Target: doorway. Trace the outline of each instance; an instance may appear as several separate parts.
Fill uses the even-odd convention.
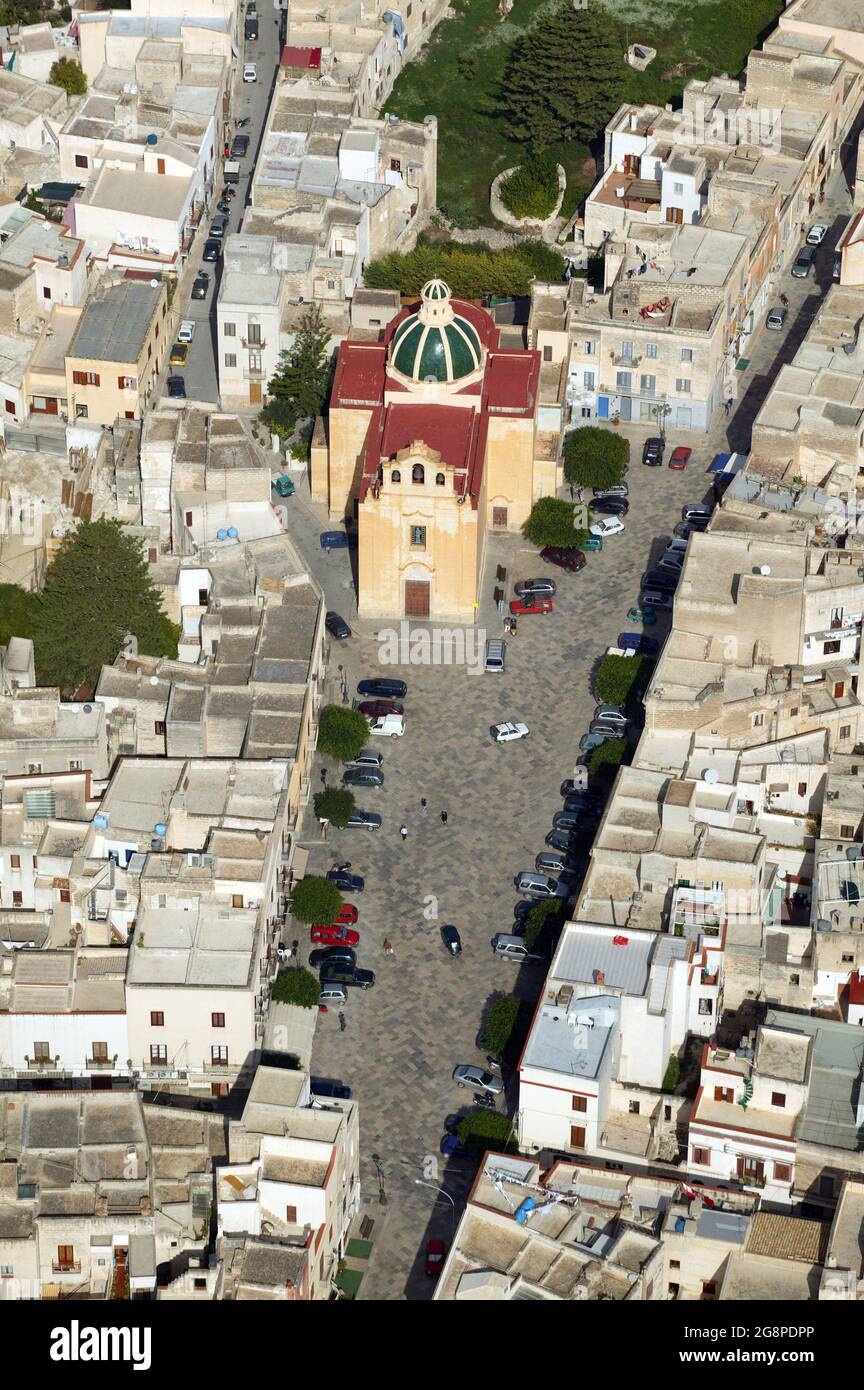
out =
[[[431,586],[429,581],[411,580],[405,580],[405,617],[428,618],[430,613],[430,594]]]

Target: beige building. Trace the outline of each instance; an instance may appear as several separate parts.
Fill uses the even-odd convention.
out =
[[[540,428],[537,406],[540,354],[499,347],[498,331],[488,313],[452,298],[448,286],[435,279],[424,287],[419,308],[405,311],[387,327],[384,343],[346,341],[340,348],[326,431],[318,424],[312,448],[312,492],[333,515],[357,522],[359,533],[359,610],[361,617],[395,615],[473,621],[488,529],[518,530],[537,497],[554,492],[557,481],[557,434],[552,449]]]
[[[113,425],[117,418],[140,419],[151,396],[168,339],[167,285],[133,278],[106,279],[88,301],[80,315],[65,358],[66,395],[70,420],[86,419],[98,424]]]

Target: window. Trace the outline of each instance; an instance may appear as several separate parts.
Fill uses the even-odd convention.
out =
[[[702,1147],[694,1147],[692,1153],[692,1162],[703,1167],[710,1167],[710,1150]]]
[[[164,175],[166,172],[166,164],[164,158],[157,158],[157,175]]]
[[[20,869],[21,865],[20,860],[20,856],[17,854],[12,854],[10,857],[10,865],[13,870]]]
[[[629,393],[631,389],[632,375],[629,371],[618,371],[616,374],[616,387],[619,393]]]
[[[777,1108],[785,1108],[786,1098],[785,1093],[779,1092],[772,1092],[771,1105]]]
[[[551,362],[553,359],[553,350],[551,345],[544,345],[543,350],[543,358],[544,362]]]
[[[412,525],[410,528],[410,543],[412,548],[417,549],[425,549],[426,545],[426,526],[416,526]]]
[[[232,908],[242,909],[244,905],[244,900],[242,894],[234,894],[232,897]]]
[[[851,725],[847,724],[840,727],[839,734],[839,739],[842,741],[848,740],[851,735]]]
[[[761,727],[764,722],[764,713],[759,713],[752,716],[752,723],[753,727]]]
[[[845,690],[845,682],[835,682],[833,689],[834,698],[837,699],[842,698]]]
[[[797,791],[799,797],[804,797],[807,792],[807,782],[799,782]]]
[[[391,473],[391,482],[397,484],[401,482],[401,472],[395,468]]]
[[[250,349],[249,354],[249,361],[248,366],[250,372],[261,372],[263,368],[262,365],[262,355],[260,350],[254,350]]]
[[[221,1012],[215,1012],[211,1014],[211,1025],[215,1028],[225,1028],[225,1014]]]
[[[219,1045],[213,1045],[211,1048],[211,1064],[220,1065],[227,1065],[228,1059],[228,1050],[227,1046]]]
[[[398,158],[391,158],[390,163],[390,170],[394,172],[401,172],[401,160]]]
[[[792,1178],[792,1167],[788,1164],[775,1162],[773,1167],[775,1180],[782,1182],[791,1182]]]
[[[789,712],[789,716],[793,717],[797,716],[799,712],[799,706],[795,706],[790,708]]]
[[[621,345],[621,357],[627,361],[632,361],[633,355],[633,345],[632,341],[624,340]]]
[[[854,839],[854,828],[852,825],[842,824],[840,828],[840,832],[841,838],[848,839]]]
[[[444,486],[446,481],[444,473],[438,472],[435,479],[436,486]]]
[[[585,344],[585,351],[586,355],[595,355],[597,350],[597,343],[593,340],[588,340]]]
[[[38,1041],[34,1043],[34,1060],[38,1062],[50,1061],[50,1044],[46,1041]]]
[[[73,370],[73,383],[80,385],[92,385],[98,387],[100,384],[100,374],[93,372],[88,372],[77,370]]]
[[[130,376],[122,375],[118,377],[118,389],[125,390],[133,390],[137,388],[137,378]]]
[[[823,1175],[819,1179],[819,1195],[823,1197],[833,1198],[835,1194],[835,1184],[833,1176]]]
[[[89,160],[88,156],[81,154],[75,154],[75,167],[85,169],[89,167]]]
[[[840,653],[841,645],[839,640],[832,640],[823,642],[823,655]]]
[[[764,1179],[764,1163],[755,1157],[742,1155],[738,1157],[737,1166],[737,1171],[739,1178],[761,1181]]]
[[[226,322],[223,326],[223,332],[226,337],[232,337],[236,336],[236,325],[232,322]]]
[[[79,759],[70,759],[68,765],[68,771],[78,771],[82,770],[82,761]]]
[[[13,890],[12,899],[13,897],[13,907],[19,907],[23,906],[23,894],[21,891]]]
[[[286,1206],[286,1222],[293,1225],[297,1224],[297,1209],[295,1205]]]
[[[187,527],[191,527],[193,523],[193,515],[192,511],[185,511],[185,523]]]
[[[151,1027],[160,1027],[164,1026],[164,1012],[160,1011],[151,1011],[150,1016],[150,1023]]]
[[[412,483],[417,484],[423,484],[425,481],[425,471],[422,465],[417,464],[412,467]]]
[[[680,1260],[670,1259],[669,1262],[669,1269],[680,1269]]]
[[[150,1044],[150,1064],[167,1063],[167,1046],[163,1044]]]
[[[237,364],[237,358],[236,354],[225,353],[224,358],[224,365],[228,368],[236,368]]]
[[[56,1262],[60,1269],[71,1269],[74,1265],[74,1247],[71,1245],[58,1245],[57,1262]]]
[[[570,1147],[581,1149],[585,1147],[586,1135],[586,1129],[582,1126],[571,1126],[570,1133]]]
[[[249,323],[247,326],[247,342],[252,345],[260,346],[262,342],[261,327],[259,323]]]
[[[208,601],[208,591],[205,587],[198,590],[198,602],[199,606],[206,606]]]
[[[157,736],[161,736],[165,734],[165,721],[154,721],[154,732]]]
[[[77,419],[83,419],[88,418],[89,412],[88,406],[84,404],[76,404],[75,413]]]
[[[673,184],[673,191],[675,195],[683,195],[684,189],[683,183],[675,181]]]
[[[636,1115],[640,1115],[640,1102],[631,1100],[628,1104],[628,1110],[630,1114]]]
[[[43,286],[42,292],[43,298],[47,300],[51,300],[52,296],[51,290],[49,286]]]
[[[691,387],[691,383],[690,379],[678,378],[680,379],[676,379],[676,391],[682,394],[690,393]]]
[[[573,1096],[571,1102],[571,1108],[573,1112],[584,1113],[587,1111],[587,1097],[583,1096]]]
[[[94,1042],[91,1043],[91,1055],[93,1060],[104,1061],[108,1061],[108,1046],[106,1041]]]
[[[854,962],[854,958],[853,954],[849,953],[841,953],[841,962],[845,964],[851,964]]]
[[[640,379],[640,389],[642,394],[654,395],[656,387],[656,376],[643,374]]]
[[[714,1098],[715,1102],[731,1103],[734,1099],[734,1088],[728,1087],[716,1086],[714,1089]]]
[[[702,1299],[716,1299],[716,1284],[712,1281],[703,1281],[702,1288]]]
[[[698,1012],[700,1016],[711,1016],[713,1013],[713,1000],[710,998],[700,997],[698,1004]]]
[[[672,1117],[672,1106],[667,1103],[664,1107],[664,1121],[671,1121]]]
[[[583,374],[583,384],[585,390],[593,390],[595,386],[595,373],[591,371],[585,371]]]
[[[687,363],[692,362],[693,358],[692,350],[688,349],[681,349],[681,361]]]
[[[657,343],[647,343],[645,346],[645,351],[646,357],[654,359],[658,354]]]
[[[492,513],[492,524],[494,529],[506,529],[508,522],[508,508],[500,506],[493,506]]]
[[[207,1286],[207,1281],[205,1277],[196,1277],[194,1280],[194,1290],[206,1290]]]

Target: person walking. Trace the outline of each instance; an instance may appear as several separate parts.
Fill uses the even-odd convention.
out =
[[[392,944],[389,940],[385,940],[383,944],[383,948],[386,955],[391,958],[395,958],[396,953]]]
[[[448,813],[446,810],[442,810],[440,814],[442,824],[445,825],[448,823]]]
[[[420,804],[421,810],[426,811],[428,803],[426,797],[421,797]]]
[[[343,1032],[346,1030],[346,1021],[345,1014],[340,1011],[338,1015],[338,1019],[340,1031]]]
[[[399,832],[401,837],[404,842],[407,837],[408,833],[407,827],[404,824],[400,826],[400,830]]]

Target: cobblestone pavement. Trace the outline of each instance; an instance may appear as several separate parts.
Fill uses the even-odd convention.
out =
[[[332,831],[327,845],[314,839],[314,818],[306,816],[311,873],[347,858],[367,882],[357,900],[361,938],[357,960],[377,973],[376,988],[349,999],[346,1032],[340,1034],[336,1014],[321,1015],[314,1050],[315,1072],[349,1082],[361,1109],[361,1173],[366,1200],[374,1205],[379,1176],[387,1204],[379,1204],[375,1252],[358,1296],[367,1299],[421,1299],[432,1293],[423,1268],[424,1244],[431,1235],[449,1239],[474,1175],[473,1165],[438,1157],[443,1117],[471,1100],[449,1080],[454,1064],[483,1062],[474,1042],[486,1008],[497,990],[535,1000],[543,970],[499,961],[490,952],[489,937],[512,922],[515,872],[532,867],[559,803],[558,785],[571,771],[594,705],[589,678],[598,659],[627,623],[627,608],[638,598],[640,574],[659,553],[684,505],[711,495],[707,466],[718,449],[749,446],[750,426],[780,362],[791,357],[819,301],[815,281],[796,282],[787,274],[779,286],[791,298],[788,333],[756,332],[736,414],[716,422],[709,435],[682,437],[695,451],[684,473],[640,466],[644,428],[629,428],[632,461],[628,475],[631,506],[624,535],[614,536],[577,576],[546,568],[517,535],[490,539],[479,621],[492,636],[503,629],[490,601],[495,567],[508,567],[508,598],[514,581],[540,573],[553,575],[559,588],[553,613],[523,618],[509,645],[505,675],[470,674],[463,666],[380,665],[378,633],[398,622],[357,623],[350,555],[321,552],[317,537],[327,520],[301,487],[290,505],[290,530],[332,606],[354,626],[354,637],[331,651],[327,699],[339,699],[339,665],[344,666],[352,695],[363,675],[394,674],[408,682],[405,738],[372,740],[384,757],[385,787],[360,793],[357,803],[383,815],[378,832]],[[489,739],[489,724],[508,717],[524,719],[532,733],[522,742],[497,748]],[[465,949],[458,960],[446,956],[437,932],[444,922],[458,925]],[[819,258],[819,289],[827,289],[832,257],[829,249]],[[832,223],[832,245],[839,227],[839,199],[818,214]],[[396,959],[385,958],[381,945],[387,937],[396,946]],[[441,1185],[450,1197],[440,1197],[425,1183]],[[651,631],[662,638],[668,629],[662,621]],[[403,822],[410,833],[403,844],[398,831]],[[511,1113],[514,1079],[507,1078]]]

